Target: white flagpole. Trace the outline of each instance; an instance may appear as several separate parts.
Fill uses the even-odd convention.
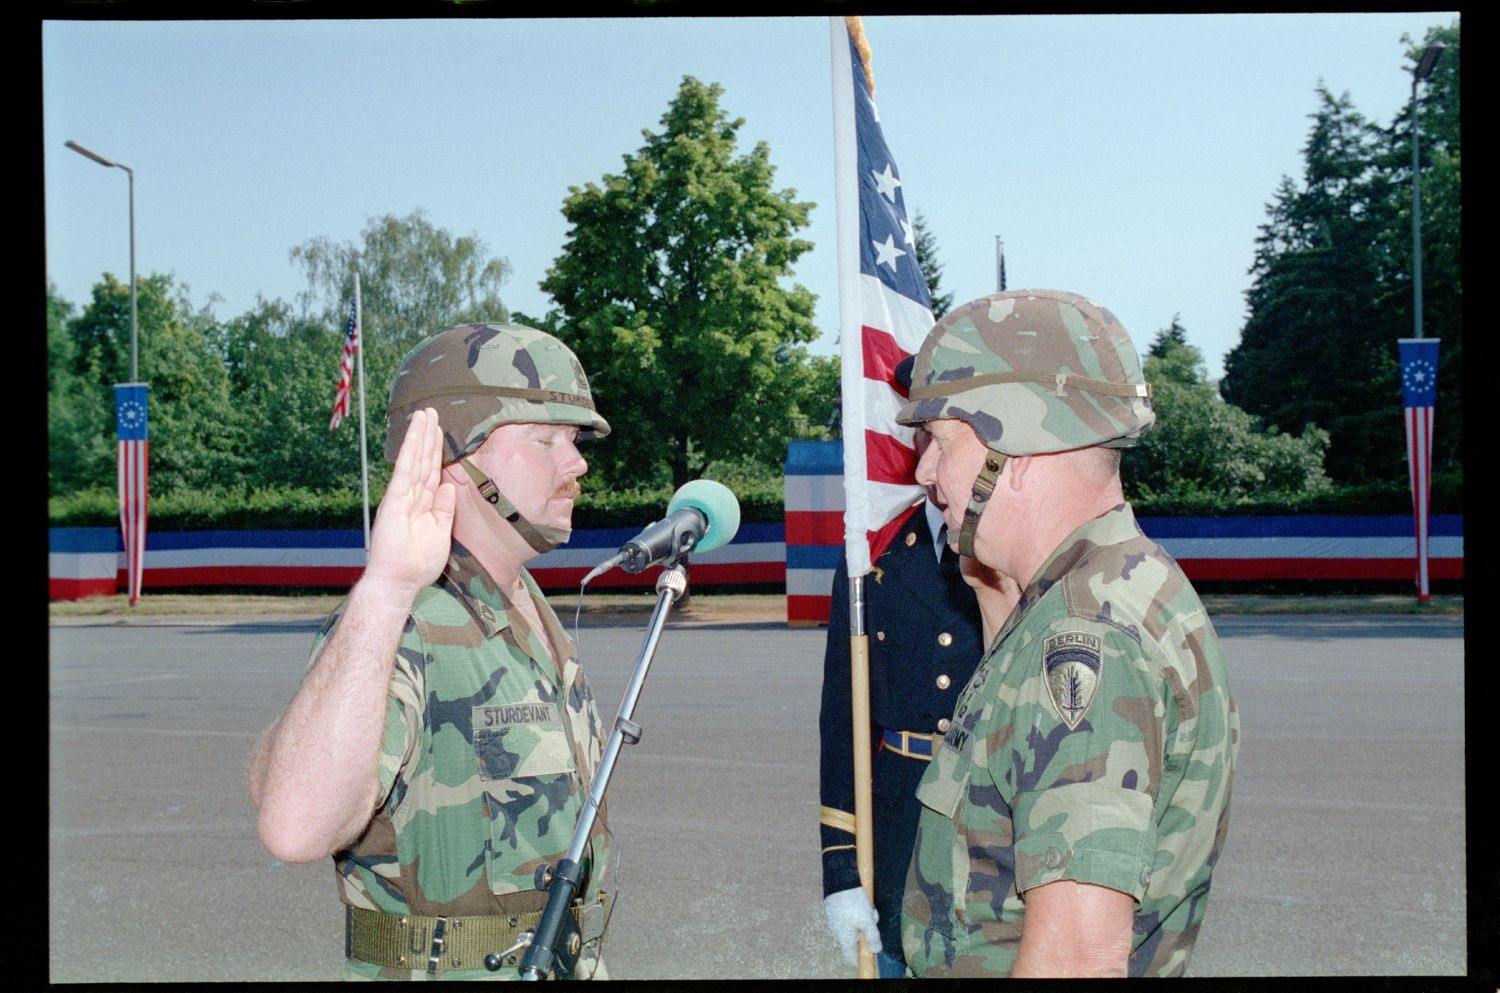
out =
[[[839,326],[841,361],[841,400],[845,504],[844,537],[848,577],[863,577],[870,570],[868,532],[870,525],[864,448],[866,417],[860,308],[858,182],[856,141],[848,31],[844,17],[830,17],[833,106],[836,241],[838,262]]]
[[[365,331],[363,325],[360,298],[360,283],[358,271],[354,275],[354,297],[355,319],[358,348],[357,355],[359,387],[360,427],[360,443],[363,509],[364,547],[366,563],[368,560],[371,530],[366,429],[365,394],[363,369],[364,343]]]

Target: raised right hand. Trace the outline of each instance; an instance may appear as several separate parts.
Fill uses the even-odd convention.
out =
[[[412,415],[372,529],[369,557],[363,581],[380,584],[395,594],[414,597],[440,575],[449,558],[456,493],[454,485],[441,477],[442,437],[437,414],[432,408],[423,408]]]

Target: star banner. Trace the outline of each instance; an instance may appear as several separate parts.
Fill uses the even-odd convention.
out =
[[[1430,600],[1428,565],[1432,447],[1439,339],[1434,338],[1398,339],[1402,380],[1405,431],[1413,506],[1416,547],[1418,601],[1423,602]]]
[[[130,603],[135,604],[140,597],[144,558],[148,504],[148,385],[143,383],[115,384],[116,405],[118,502],[126,563],[126,582]]]
[[[899,172],[884,138],[873,94],[867,47],[857,30],[858,18],[831,17],[836,196],[840,313],[842,435],[844,448],[845,542],[849,577],[864,575],[892,532],[887,526],[924,497],[914,478],[913,429],[896,424],[895,416],[905,401],[905,391],[894,380],[895,366],[919,348],[933,321],[929,291],[919,265]]]

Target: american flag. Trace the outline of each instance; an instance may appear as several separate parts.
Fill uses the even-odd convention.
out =
[[[1439,339],[1434,338],[1398,339],[1402,378],[1405,431],[1414,514],[1418,568],[1417,584],[1419,601],[1429,600],[1428,545],[1433,428]]]
[[[924,494],[914,480],[913,429],[895,424],[895,417],[906,397],[892,377],[896,365],[920,346],[933,321],[929,291],[918,264],[914,234],[908,221],[900,174],[883,137],[868,68],[868,51],[856,18],[833,18],[834,129],[838,239],[846,551],[850,576],[863,575],[895,530],[891,525]]]
[[[142,582],[148,506],[148,385],[143,383],[115,384],[116,407],[118,500],[126,560],[126,580],[130,603],[135,604],[139,600]]]
[[[360,346],[359,315],[357,296],[351,303],[351,309],[341,356],[337,389],[329,426],[330,431],[336,429],[349,410],[355,356]]]

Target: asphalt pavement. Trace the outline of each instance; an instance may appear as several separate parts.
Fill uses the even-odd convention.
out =
[[[1463,616],[1228,616],[1217,620],[1243,720],[1230,833],[1190,972],[1196,977],[1490,977],[1492,947],[1472,947],[1465,795],[1465,665]],[[338,980],[343,928],[330,864],[284,865],[260,848],[244,786],[250,750],[290,697],[303,672],[316,621],[294,617],[211,624],[184,618],[149,624],[78,621],[49,629],[49,974],[54,983]],[[614,979],[840,979],[852,976],[823,927],[818,848],[817,717],[824,631],[764,621],[668,625],[634,715],[645,734],[621,753],[608,794],[620,896],[605,958]],[[645,619],[584,620],[580,645],[604,717],[613,716],[640,652]]]

